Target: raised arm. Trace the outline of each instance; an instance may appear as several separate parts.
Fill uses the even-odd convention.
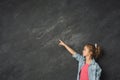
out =
[[[71,48],[61,40],[58,41],[60,41],[59,44],[60,45],[65,47],[70,53],[71,55],[72,53],[72,57],[76,59],[78,61],[82,61],[83,60],[83,56],[81,55]]]

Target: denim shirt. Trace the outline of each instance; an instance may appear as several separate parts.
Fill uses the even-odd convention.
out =
[[[100,80],[100,78],[102,70],[101,68],[95,60],[94,58],[93,58],[91,63],[88,68],[88,74],[89,80]],[[77,79],[78,80],[79,80],[79,74],[81,69],[85,62],[85,57],[84,56],[79,54],[79,53],[76,52],[76,53],[71,56],[76,59],[79,63],[78,66]]]

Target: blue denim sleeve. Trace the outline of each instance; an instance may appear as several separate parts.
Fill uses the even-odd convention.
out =
[[[100,80],[100,78],[102,70],[99,65],[97,65],[96,72],[96,80]]]
[[[81,61],[83,58],[83,56],[76,52],[76,53],[71,56],[77,60],[77,61]]]

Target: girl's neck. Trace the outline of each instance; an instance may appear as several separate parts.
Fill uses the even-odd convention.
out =
[[[86,61],[85,62],[86,64],[90,64],[92,60],[93,59],[89,56],[86,56]]]

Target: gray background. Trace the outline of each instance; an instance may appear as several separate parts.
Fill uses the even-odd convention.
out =
[[[78,52],[81,53],[84,44],[89,42],[90,43],[97,43],[102,46],[103,50],[103,56],[97,60],[97,61],[103,70],[102,73],[101,80],[120,80],[120,42],[120,1],[118,0],[0,0],[0,80],[76,80],[77,74],[77,61],[73,58],[71,56],[67,50],[63,47],[58,47],[58,39],[62,40],[71,47]]]

